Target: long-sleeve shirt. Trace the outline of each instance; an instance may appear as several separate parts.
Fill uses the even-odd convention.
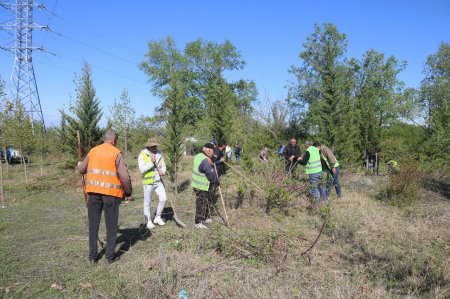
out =
[[[155,170],[155,174],[154,181],[157,182],[161,180],[160,174],[159,173],[156,169],[155,164],[157,164],[157,168],[162,172],[162,176],[166,174],[166,165],[163,157],[160,151],[157,151],[156,154],[151,153],[148,149],[143,149],[139,155],[138,160],[139,169],[141,173],[145,173],[149,171],[150,170]],[[147,155],[150,159],[151,160],[147,163],[145,162],[143,156],[141,155]],[[156,163],[152,163],[151,159],[152,156],[156,156]]]
[[[307,150],[303,156],[302,155],[302,160],[297,161],[300,162],[298,163],[302,165],[306,165],[308,163],[310,155],[308,151]]]
[[[119,153],[116,158],[116,159],[115,163],[118,175],[118,178],[121,183],[123,191],[125,196],[131,196],[132,192],[131,178],[128,172],[126,163],[121,153]],[[78,169],[81,175],[82,174],[86,174],[89,162],[89,153],[84,160],[79,162],[78,165]]]
[[[334,165],[337,163],[337,159],[336,159],[334,154],[332,150],[326,146],[322,145],[320,149],[320,153],[327,159],[331,169],[335,167]],[[328,166],[325,162],[326,168],[328,168]]]

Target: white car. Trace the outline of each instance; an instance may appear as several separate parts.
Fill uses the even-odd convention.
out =
[[[6,158],[9,164],[15,163],[16,162],[21,163],[22,161],[22,156],[24,159],[25,163],[28,163],[29,161],[29,157],[26,155],[22,155],[21,151],[13,148],[8,148],[6,151]],[[5,160],[5,155],[2,149],[2,153],[1,156],[2,160]]]

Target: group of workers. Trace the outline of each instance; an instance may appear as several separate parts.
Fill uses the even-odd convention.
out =
[[[291,137],[288,145],[284,147],[283,154],[285,161],[285,173],[291,175],[295,175],[295,171],[298,164],[305,166],[305,173],[309,176],[309,180],[311,185],[311,191],[314,202],[316,204],[327,200],[333,186],[335,187],[337,197],[340,198],[342,194],[339,177],[340,177],[340,166],[332,150],[318,141],[313,142],[312,145],[310,141],[305,141],[306,152],[303,155],[295,137]],[[322,179],[323,172],[326,172],[326,187],[323,186]]]
[[[119,208],[122,200],[131,201],[132,190],[131,179],[124,159],[120,151],[117,147],[118,133],[113,129],[106,129],[102,144],[91,149],[83,161],[79,161],[77,166],[80,173],[85,175],[85,192],[88,196],[87,201],[89,228],[89,246],[88,259],[91,264],[95,265],[99,259],[98,252],[98,234],[102,211],[105,210],[105,221],[107,240],[105,256],[110,265],[121,258],[115,251],[118,228]],[[227,145],[224,140],[207,142],[201,152],[194,159],[192,175],[192,185],[196,198],[195,228],[207,228],[206,224],[212,221],[210,216],[212,204],[216,189],[219,184],[219,176],[225,173],[224,159],[231,157],[227,153]],[[144,199],[143,204],[144,215],[147,229],[153,229],[156,225],[165,226],[162,215],[167,198],[166,191],[163,180],[166,173],[166,165],[163,154],[158,150],[158,141],[154,138],[149,138],[144,148],[138,156],[138,163],[142,178]],[[158,195],[159,202],[153,220],[150,210],[153,191]]]
[[[98,260],[98,247],[97,243],[101,212],[105,210],[105,220],[107,240],[105,255],[108,263],[113,263],[120,258],[115,252],[118,227],[119,207],[122,200],[131,200],[132,189],[130,176],[124,159],[120,151],[116,146],[119,134],[113,129],[107,129],[103,137],[103,144],[92,148],[84,160],[78,163],[78,171],[85,176],[85,191],[89,197],[87,202],[89,226],[89,263],[96,264]],[[207,224],[212,222],[211,215],[216,199],[216,191],[219,186],[219,177],[225,173],[225,161],[230,158],[228,154],[231,150],[224,140],[217,141],[213,140],[204,144],[201,152],[194,156],[191,185],[196,196],[194,228],[207,228]],[[295,171],[297,164],[305,165],[305,169],[312,187],[311,191],[315,203],[327,200],[331,187],[335,186],[337,197],[342,196],[339,180],[339,164],[331,150],[317,141],[312,144],[305,142],[306,152],[302,154],[295,138],[291,138],[288,146],[285,147],[283,154],[286,159],[285,172],[290,175]],[[144,148],[138,156],[138,163],[142,178],[144,199],[143,204],[143,210],[147,228],[152,229],[157,225],[161,226],[165,224],[162,215],[167,199],[163,178],[166,174],[166,165],[163,154],[158,150],[159,144],[155,138],[149,138]],[[150,211],[153,191],[157,194],[159,201],[153,218]],[[322,186],[322,171],[327,171],[327,189]],[[267,148],[260,155],[260,159],[267,160]],[[236,157],[240,156],[241,150]]]

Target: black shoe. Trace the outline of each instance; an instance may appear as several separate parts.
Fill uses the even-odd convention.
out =
[[[95,266],[96,265],[98,260],[95,258],[89,258],[89,263],[91,266]]]
[[[111,264],[115,262],[120,260],[120,256],[115,255],[112,259],[109,259],[107,260],[108,264]]]

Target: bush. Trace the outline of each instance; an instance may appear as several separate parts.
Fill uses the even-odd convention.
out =
[[[241,156],[241,167],[247,171],[247,172],[252,173],[254,170],[255,163],[254,162],[247,154],[245,154]]]
[[[293,198],[291,194],[286,190],[277,186],[273,185],[271,185],[264,190],[267,192],[266,201],[266,213],[269,213],[274,210],[287,211],[286,209],[288,206],[293,200]]]
[[[391,203],[397,206],[404,206],[416,202],[420,199],[420,187],[422,179],[422,175],[418,170],[416,164],[411,162],[406,162],[402,163],[399,163],[399,168],[397,173],[389,174],[389,178],[388,185],[386,191],[386,198]]]

